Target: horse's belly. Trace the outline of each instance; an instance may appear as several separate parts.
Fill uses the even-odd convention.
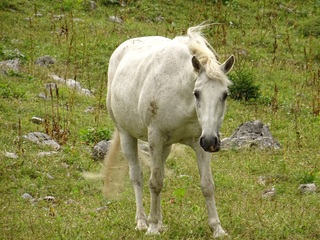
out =
[[[117,100],[112,101],[111,108],[112,113],[113,117],[113,120],[119,130],[123,130],[125,131],[132,136],[142,140],[146,140],[147,138],[147,134],[148,132],[147,127],[141,119],[136,108],[137,104],[132,104],[133,100],[129,103],[123,99],[120,101],[115,101]]]

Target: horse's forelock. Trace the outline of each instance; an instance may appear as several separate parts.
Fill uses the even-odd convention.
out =
[[[222,71],[216,57],[216,53],[212,46],[208,42],[202,34],[202,30],[210,25],[205,25],[200,25],[193,27],[189,28],[187,32],[189,39],[188,47],[191,54],[195,56],[205,68],[208,76],[213,79],[218,79],[228,85],[230,84],[230,82],[226,75]]]

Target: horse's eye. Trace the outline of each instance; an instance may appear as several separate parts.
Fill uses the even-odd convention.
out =
[[[193,93],[196,99],[199,99],[200,95],[199,91],[195,90]]]

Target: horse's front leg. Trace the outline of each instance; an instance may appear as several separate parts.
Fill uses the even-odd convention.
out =
[[[195,147],[195,149],[197,156],[198,167],[200,175],[201,185],[201,189],[206,202],[206,205],[208,213],[208,219],[209,225],[214,234],[214,238],[221,237],[227,235],[221,226],[218,214],[216,208],[215,200],[214,195],[214,183],[212,178],[212,174],[210,165],[211,159],[211,154],[206,152],[199,147]]]
[[[161,230],[163,230],[162,220],[161,207],[161,198],[160,194],[162,190],[163,186],[164,174],[164,167],[165,161],[167,157],[170,152],[171,146],[163,146],[161,142],[157,141],[157,143],[149,139],[150,148],[151,164],[151,174],[149,182],[149,186],[151,197],[150,213],[148,219],[149,227],[146,234],[159,234]]]

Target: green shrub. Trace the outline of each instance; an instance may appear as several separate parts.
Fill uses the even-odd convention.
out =
[[[318,16],[318,18],[310,20],[300,27],[300,31],[302,34],[302,35],[306,37],[310,36],[319,37],[320,35],[320,19]]]
[[[94,144],[102,140],[107,140],[111,139],[112,133],[110,129],[106,128],[107,129],[103,129],[89,128],[91,129],[86,129],[80,130],[80,139],[88,144]]]
[[[25,90],[19,89],[15,87],[5,83],[0,83],[0,98],[10,99],[11,98],[15,98],[20,99],[24,97],[26,93]]]
[[[231,98],[237,100],[242,100],[246,101],[253,100],[259,98],[260,94],[260,87],[254,83],[254,79],[253,74],[248,71],[244,70],[231,74],[230,79],[232,80],[233,84],[229,87],[230,95]]]

